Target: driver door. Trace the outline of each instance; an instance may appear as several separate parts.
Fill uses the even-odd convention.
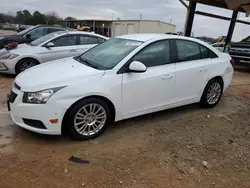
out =
[[[43,62],[46,62],[64,58],[68,57],[72,57],[77,55],[78,53],[77,36],[75,35],[63,35],[51,41],[50,42],[54,43],[54,47],[47,48],[45,47],[43,47],[47,49],[43,52],[42,56]]]
[[[173,101],[174,96],[175,64],[171,63],[170,44],[169,40],[155,42],[143,48],[138,54],[133,57],[131,61],[138,61],[144,64],[147,68],[146,72],[142,73],[135,73],[127,72],[123,73],[122,84],[122,113],[125,119],[127,118],[155,111],[166,108],[166,105],[171,104],[174,100]]]

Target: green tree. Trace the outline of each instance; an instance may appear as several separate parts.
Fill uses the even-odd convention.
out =
[[[68,21],[73,21],[78,20],[76,18],[72,17],[68,16],[70,17],[68,17],[63,20]]]
[[[39,11],[35,11],[33,14],[31,21],[30,25],[31,23],[31,25],[42,24],[46,24],[46,22],[45,15],[40,13]]]
[[[51,12],[50,12],[46,14],[45,13],[46,23],[47,24],[49,25],[50,23],[51,25],[59,23],[57,22],[63,19],[61,18],[60,18],[58,14],[54,11],[53,11]]]

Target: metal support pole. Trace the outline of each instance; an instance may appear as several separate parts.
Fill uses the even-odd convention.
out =
[[[93,30],[95,33],[95,20],[93,20]]]
[[[237,20],[238,12],[239,11],[233,11],[232,17],[229,28],[225,43],[224,49],[224,53],[225,52],[228,46],[231,42],[235,26]]]
[[[185,36],[186,36],[190,37],[191,35],[193,23],[194,19],[195,13],[197,2],[191,1],[190,1],[188,10],[187,15],[185,27]]]

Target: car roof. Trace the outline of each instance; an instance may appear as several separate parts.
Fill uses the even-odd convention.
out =
[[[164,39],[179,39],[188,40],[201,43],[203,44],[205,43],[201,41],[201,40],[189,37],[182,36],[178,35],[167,34],[163,33],[165,34],[135,34],[125,35],[114,37],[117,38],[132,40],[144,42],[146,42],[150,40],[157,39],[157,40]]]
[[[89,35],[103,38],[108,39],[107,37],[94,33],[82,31],[69,30],[67,31],[59,31],[55,33],[66,34],[78,34]]]
[[[74,29],[66,27],[57,26],[53,25],[37,25],[32,27],[36,28],[41,27],[55,28],[63,29],[68,30],[74,30]]]

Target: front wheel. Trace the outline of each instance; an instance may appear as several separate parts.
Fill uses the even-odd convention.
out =
[[[27,69],[39,64],[37,60],[29,58],[25,59],[23,59],[18,62],[16,66],[16,74],[18,74],[26,70],[27,70]]]
[[[90,98],[81,101],[76,104],[71,110],[67,118],[67,124],[69,131],[71,137],[76,140],[85,140],[92,139],[97,137],[104,132],[108,125],[111,121],[111,117],[110,110],[107,104],[102,100],[98,98]]]
[[[208,82],[208,83],[204,91],[200,102],[201,106],[207,108],[211,108],[217,105],[219,102],[221,98],[223,91],[223,81],[221,79],[217,79],[217,78]]]

